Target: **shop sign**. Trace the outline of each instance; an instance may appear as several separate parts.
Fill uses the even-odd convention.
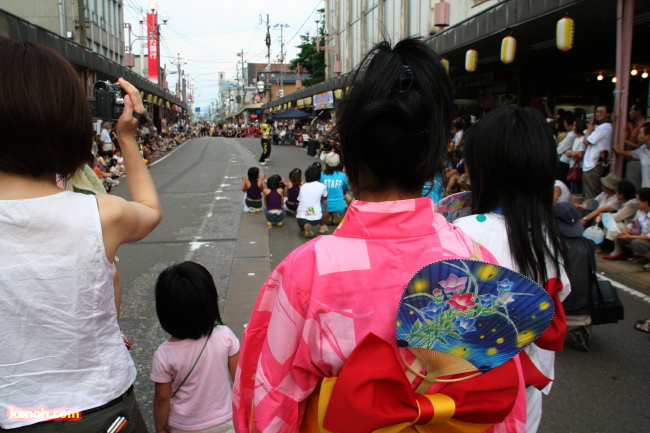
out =
[[[314,109],[327,109],[334,108],[334,96],[332,91],[326,92],[314,95],[313,100]]]

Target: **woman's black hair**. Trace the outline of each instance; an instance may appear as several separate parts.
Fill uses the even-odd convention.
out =
[[[281,178],[279,175],[275,174],[270,176],[267,180],[267,188],[272,190],[280,188]]]
[[[306,182],[311,182],[318,181],[320,180],[321,172],[320,167],[314,164],[310,165],[305,172],[305,178]]]
[[[298,168],[294,168],[289,174],[289,178],[292,184],[299,185],[301,185],[300,184],[302,180],[302,171]]]
[[[216,287],[210,272],[200,264],[189,261],[171,266],[164,270],[158,277],[155,290],[157,316],[163,329],[174,337],[180,339],[198,339],[202,336],[211,334],[215,324],[222,324],[218,304],[218,296]]]
[[[259,168],[257,167],[250,167],[248,170],[248,180],[252,182],[258,180],[259,172]]]
[[[467,131],[464,149],[466,163],[470,172],[474,213],[488,213],[501,208],[505,221],[511,254],[521,273],[540,283],[546,282],[549,273],[544,259],[549,258],[559,275],[560,259],[565,257],[565,251],[552,212],[556,159],[556,144],[545,120],[539,112],[530,108],[503,107],[489,113]]]
[[[636,198],[636,189],[635,185],[631,182],[627,180],[622,180],[619,184],[616,190],[617,193],[623,195],[626,201]]]
[[[345,166],[353,191],[357,196],[363,190],[380,191],[393,187],[406,191],[421,191],[426,180],[433,178],[445,154],[447,144],[451,138],[452,114],[452,89],[450,80],[440,58],[429,46],[417,39],[407,38],[397,43],[392,49],[387,41],[377,44],[367,55],[351,76],[350,91],[341,102],[337,127],[345,159]],[[360,172],[363,179],[364,184],[360,184]]]

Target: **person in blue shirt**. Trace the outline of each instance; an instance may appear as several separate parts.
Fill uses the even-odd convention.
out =
[[[324,221],[328,221],[335,225],[339,224],[347,208],[345,192],[350,189],[346,174],[342,172],[342,162],[338,153],[334,152],[330,152],[325,159],[325,169],[321,176],[320,182],[324,184],[327,188],[327,210]]]

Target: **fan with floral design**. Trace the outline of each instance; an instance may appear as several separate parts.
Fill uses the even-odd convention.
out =
[[[434,205],[435,212],[443,215],[447,221],[451,223],[455,220],[471,214],[473,209],[471,207],[472,193],[468,191],[466,192],[461,192],[447,196]]]
[[[402,295],[396,318],[396,335],[399,347],[411,350],[424,366],[426,375],[411,369],[429,384],[435,381],[450,381],[438,377],[471,372],[476,373],[459,379],[465,379],[490,370],[510,360],[546,330],[554,314],[554,307],[551,298],[541,286],[523,275],[497,265],[466,259],[452,259],[433,263],[423,268],[414,275]]]

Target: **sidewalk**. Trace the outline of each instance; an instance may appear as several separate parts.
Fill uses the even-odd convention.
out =
[[[638,263],[632,263],[625,260],[606,260],[601,257],[605,254],[596,254],[596,260],[598,273],[617,281],[631,288],[642,292],[647,295],[650,295],[650,272],[642,270],[642,265]]]

